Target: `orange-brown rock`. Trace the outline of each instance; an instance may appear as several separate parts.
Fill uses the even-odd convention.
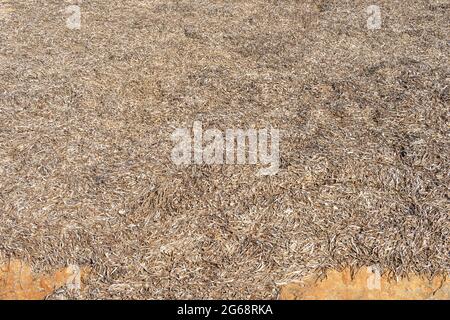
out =
[[[31,267],[22,261],[16,259],[13,259],[0,266],[0,300],[39,300],[45,298],[61,287],[66,286],[72,290],[79,290],[81,285],[81,275],[83,271],[76,266],[71,266],[59,270],[50,275],[34,275],[31,270]]]
[[[311,276],[298,283],[293,283],[283,286],[280,293],[280,299],[287,300],[369,300],[377,299],[384,300],[394,300],[401,299],[414,300],[433,299],[446,300],[450,299],[450,281],[443,276],[437,276],[430,280],[425,277],[413,275],[400,279],[396,280],[390,278],[386,275],[381,275],[375,268],[369,267],[361,269],[352,275],[349,268],[342,271],[332,270],[328,271],[324,279],[318,280],[317,276]]]

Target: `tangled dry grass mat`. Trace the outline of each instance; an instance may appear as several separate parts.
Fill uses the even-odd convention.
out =
[[[9,0],[0,2],[0,249],[2,262],[14,258],[29,262],[37,274],[48,274],[71,265],[89,268],[90,274],[82,295],[61,292],[62,297],[92,298],[277,298],[280,286],[313,273],[344,267],[378,266],[382,273],[400,277],[416,273],[430,278],[449,272],[449,83],[448,0],[386,1],[311,1],[136,0],[60,1]],[[195,120],[212,129],[271,127],[281,129],[280,170],[275,176],[258,176],[254,165],[203,165],[175,166],[169,157],[173,144],[169,137],[174,128],[190,127]],[[381,9],[381,26],[374,30],[368,28],[367,6],[376,5]],[[80,28],[70,27],[76,17],[79,6]]]

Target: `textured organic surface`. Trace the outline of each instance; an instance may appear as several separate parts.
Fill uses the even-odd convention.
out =
[[[29,0],[0,1],[0,237],[0,254],[30,262],[35,273],[52,275],[60,267],[71,264],[93,268],[85,298],[161,299],[166,298],[277,298],[281,285],[321,270],[378,265],[381,271],[403,276],[414,273],[430,277],[449,272],[450,153],[449,134],[449,1],[435,0],[353,0],[245,0],[97,0],[93,1]],[[175,166],[170,157],[173,144],[170,137],[175,128],[191,128],[194,121],[201,121],[204,127],[221,130],[274,127],[281,131],[279,172],[273,176],[257,176],[257,165],[201,165]],[[381,8],[382,28],[368,30],[366,8],[375,2]],[[67,5],[80,5],[81,28],[69,29]],[[49,292],[45,286],[35,294],[40,297]]]

